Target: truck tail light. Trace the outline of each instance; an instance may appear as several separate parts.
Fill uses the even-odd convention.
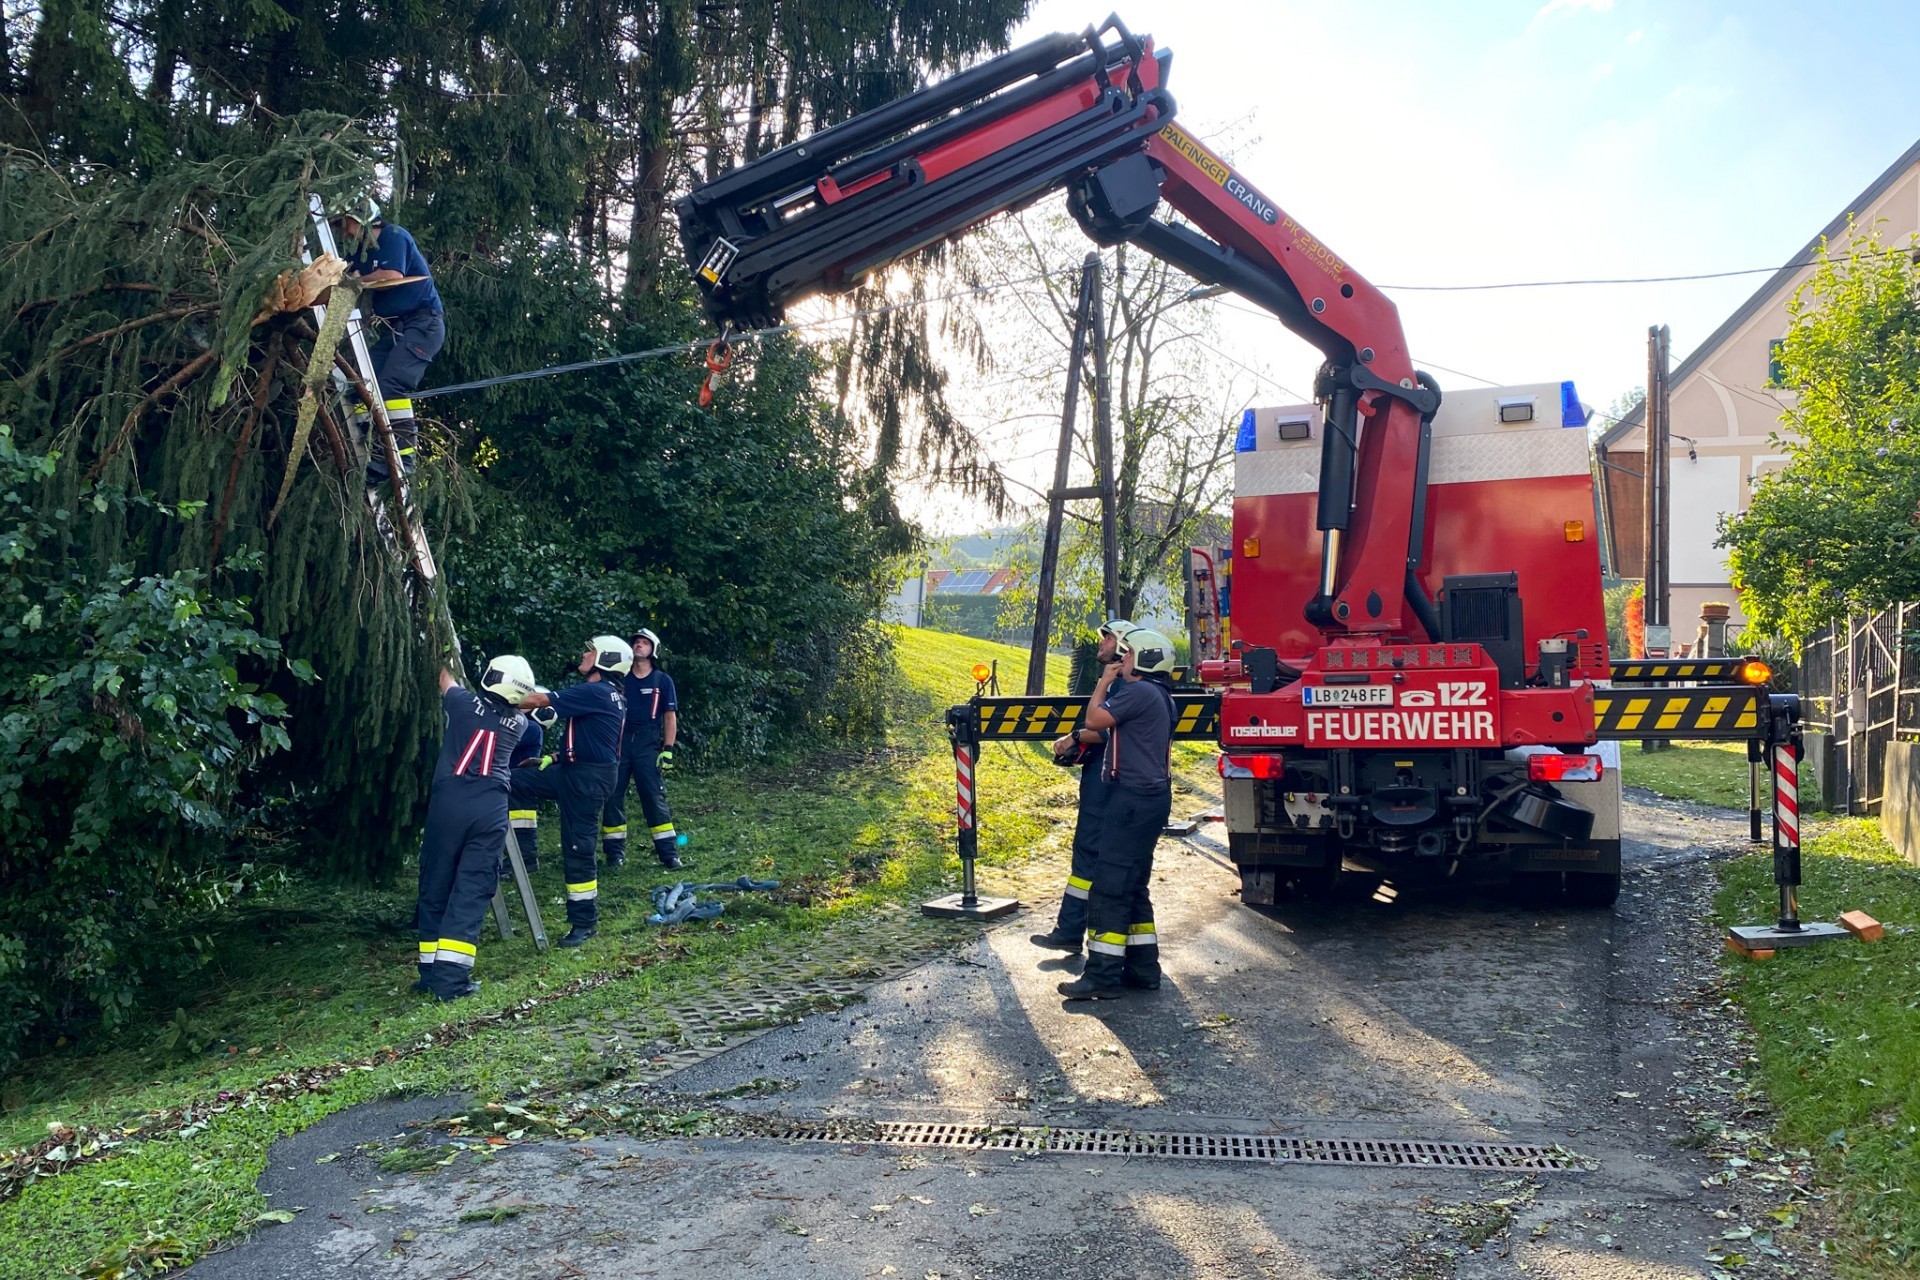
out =
[[[1543,753],[1530,756],[1528,762],[1529,778],[1533,781],[1556,782],[1581,782],[1601,780],[1604,770],[1603,761],[1597,756],[1583,754]]]
[[[1263,752],[1244,754],[1221,754],[1216,762],[1221,778],[1279,779],[1284,773],[1284,759],[1279,753]]]

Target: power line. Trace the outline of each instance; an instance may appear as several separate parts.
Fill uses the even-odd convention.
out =
[[[1664,276],[1517,281],[1477,284],[1425,285],[1380,284],[1375,287],[1383,291],[1404,292],[1467,292],[1558,287],[1632,285],[1710,280],[1760,274],[1771,274],[1785,269],[1814,264],[1810,259],[1806,262],[1758,268]]]
[[[1691,282],[1776,273],[1819,264],[1820,258],[1809,258],[1777,266],[1661,276],[1594,278],[1441,285],[1376,285],[1384,292],[1474,292],[1561,287],[1594,287]],[[410,399],[419,400],[657,358],[690,354],[712,345],[710,340],[699,340],[497,376],[413,392]],[[751,341],[882,315],[964,297],[982,297],[991,291],[987,285],[975,285],[924,298],[905,300],[850,313],[807,321],[791,322],[730,335],[729,341]],[[1074,272],[1064,269],[999,281],[993,288],[1008,288]],[[1270,313],[1224,304],[1229,309],[1272,319]],[[1451,370],[1446,370],[1484,383],[1489,380]],[[1890,248],[1879,253],[1909,252],[1900,248]]]
[[[409,399],[417,401],[458,393],[646,360],[693,353],[713,346],[713,339],[704,339],[581,361],[577,361],[412,392]],[[923,298],[904,300],[854,312],[805,321],[791,322],[728,335],[728,342],[758,340],[891,313],[963,297],[984,295],[988,290],[982,286],[973,286]],[[1004,282],[1009,287],[1044,280],[1053,272],[1043,272]]]
[[[1773,266],[1702,273],[1639,277],[1593,278],[1450,285],[1376,285],[1380,290],[1404,292],[1462,292],[1578,286],[1605,286],[1702,281],[1781,272],[1819,265],[1823,258],[1813,257]],[[1913,250],[1904,246],[1884,246],[1877,248],[1853,248],[1857,252],[1878,256],[1896,253],[1913,254]]]

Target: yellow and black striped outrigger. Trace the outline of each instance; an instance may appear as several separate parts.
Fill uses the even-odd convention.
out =
[[[1750,684],[1670,688],[1596,689],[1594,702],[1597,732],[1601,739],[1764,740],[1770,708],[1768,691]],[[970,701],[977,718],[979,740],[985,742],[1051,741],[1072,731],[1085,711],[1085,698],[1049,696],[980,696]],[[1175,740],[1217,740],[1219,694],[1209,691],[1175,691]]]
[[[1797,891],[1801,878],[1797,821],[1783,824],[1781,814],[1794,815],[1801,731],[1798,695],[1769,693],[1764,670],[1754,671],[1747,660],[1705,659],[1614,663],[1612,686],[1593,690],[1596,733],[1599,740],[1745,740],[1751,763],[1773,762],[1774,875],[1781,899],[1778,925],[1735,931],[1743,945],[1791,945],[1836,936],[1835,927],[1800,922]],[[1080,723],[1087,700],[1068,696],[1013,697],[981,695],[949,709],[946,719],[960,778],[958,841],[965,889],[952,906],[927,905],[929,914],[970,915],[984,911],[975,889],[978,801],[976,764],[981,743],[1048,741],[1065,735]],[[1217,691],[1175,690],[1175,739],[1218,740],[1220,702]],[[1764,839],[1757,788],[1749,807],[1750,839]],[[1700,679],[1724,683],[1656,688],[1655,683]]]

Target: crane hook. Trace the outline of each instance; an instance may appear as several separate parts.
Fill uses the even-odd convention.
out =
[[[708,372],[699,390],[698,403],[701,408],[710,407],[720,378],[730,365],[733,353],[730,343],[731,329],[729,328],[710,347],[704,360]]]

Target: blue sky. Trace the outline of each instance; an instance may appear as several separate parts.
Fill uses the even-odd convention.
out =
[[[1437,3],[1412,0],[1189,0],[1119,10],[1124,19],[1175,52],[1171,83],[1185,127],[1230,149],[1241,172],[1377,284],[1434,284],[1679,274],[1779,265],[1920,136],[1920,4],[1876,0],[1844,6],[1764,0],[1552,0]],[[1677,361],[1765,279],[1757,276],[1707,282],[1449,294],[1395,294],[1416,356],[1503,383],[1575,377],[1586,400],[1600,406],[1644,379],[1646,326],[1670,324]],[[1286,383],[1305,385],[1314,361],[1272,324],[1232,321],[1236,349],[1260,353]],[[1082,27],[1107,13],[1097,0],[1042,0],[1019,37]]]

